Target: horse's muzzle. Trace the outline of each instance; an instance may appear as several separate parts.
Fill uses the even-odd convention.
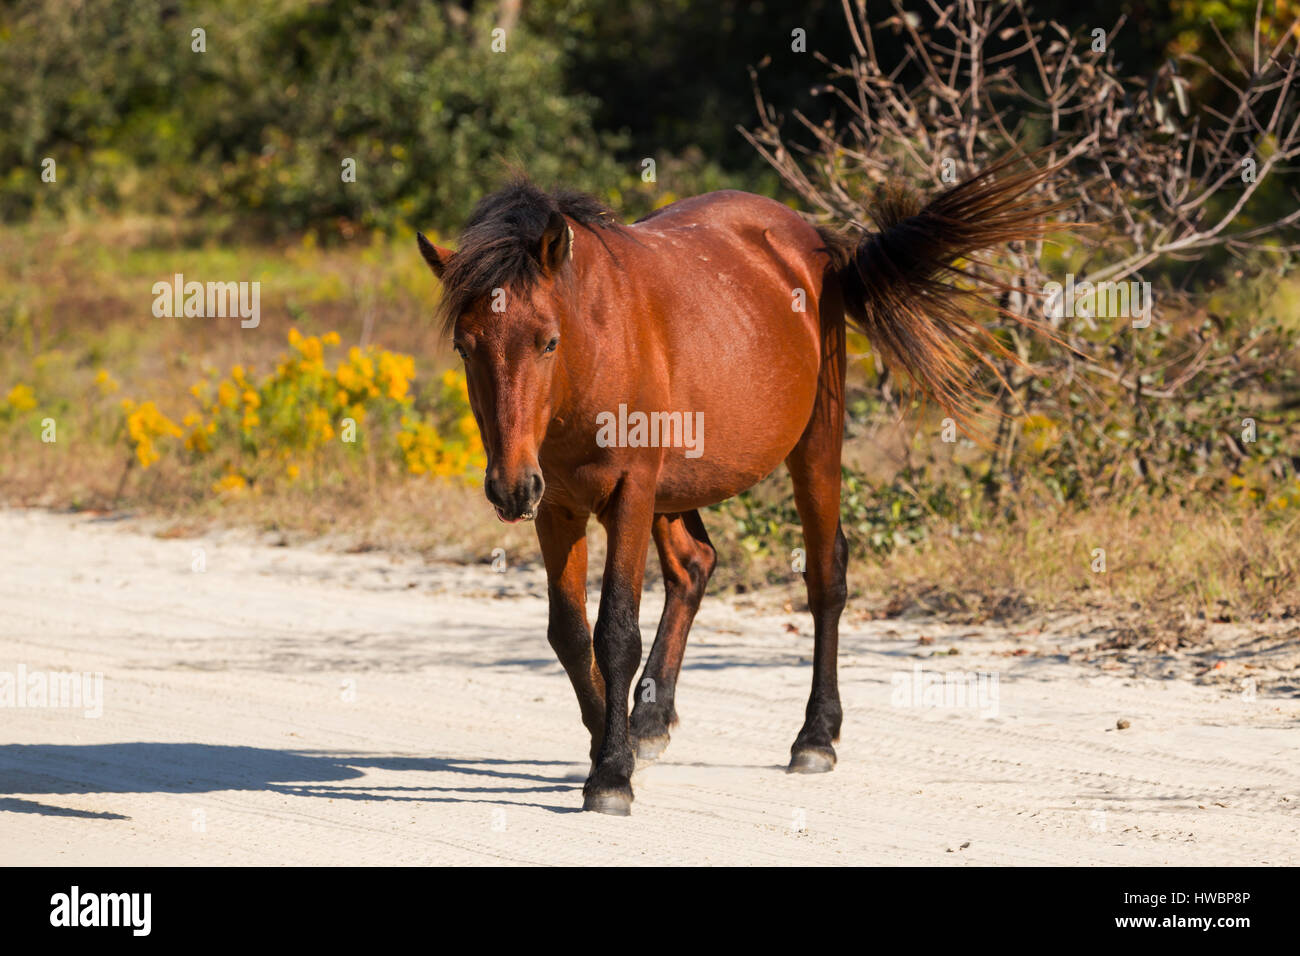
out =
[[[546,485],[541,473],[536,467],[528,467],[515,482],[507,482],[497,473],[490,473],[485,482],[486,497],[494,506],[499,519],[508,523],[534,519]]]

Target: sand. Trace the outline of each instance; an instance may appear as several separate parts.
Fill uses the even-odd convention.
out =
[[[316,547],[271,547],[233,531],[185,539],[156,537],[144,521],[0,510],[0,673],[47,682],[61,672],[102,676],[102,700],[70,706],[0,706],[0,864],[358,865],[389,864],[1275,864],[1300,864],[1300,700],[1230,687],[1107,673],[1058,651],[1071,634],[960,627],[923,620],[847,622],[841,645],[841,687],[845,716],[837,770],[813,777],[782,772],[808,695],[812,642],[805,614],[752,612],[709,596],[693,632],[678,693],[680,724],[664,757],[638,772],[631,818],[579,813],[587,743],[568,682],[546,643],[542,576],[535,566],[441,565],[384,553],[339,554]],[[651,590],[644,601],[642,624],[647,651],[663,595]],[[975,694],[962,701],[924,690],[932,674]]]

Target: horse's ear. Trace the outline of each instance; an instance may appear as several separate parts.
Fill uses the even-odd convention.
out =
[[[421,254],[431,268],[436,277],[441,280],[448,261],[452,254],[451,250],[436,246],[429,241],[423,234],[417,232],[417,241]]]
[[[549,275],[557,272],[571,253],[572,232],[564,216],[557,211],[552,213],[540,239],[537,258],[545,273]]]

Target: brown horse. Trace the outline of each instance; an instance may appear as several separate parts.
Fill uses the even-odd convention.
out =
[[[851,237],[810,225],[784,204],[738,191],[716,192],[675,203],[628,227],[593,200],[573,193],[548,194],[519,181],[478,204],[454,253],[419,237],[420,250],[444,286],[440,312],[465,365],[471,406],[487,452],[486,495],[504,522],[534,518],[549,582],[548,639],[573,683],[591,742],[592,769],[584,787],[584,809],[629,814],[635,761],[659,755],[677,719],[673,700],[687,636],[716,560],[698,510],[751,487],[785,461],[803,528],[808,599],[816,631],[812,691],[788,767],[794,773],[832,770],[842,714],[837,685],[837,629],[846,600],[847,543],[840,526],[841,449],[845,414],[846,320],[869,336],[878,354],[946,408],[968,408],[969,360],[999,346],[961,307],[964,297],[941,277],[956,259],[992,245],[1042,235],[1044,210],[1024,197],[1048,169],[1004,175],[1005,162],[937,196],[928,206],[899,190],[879,201],[873,215],[880,232]],[[643,648],[638,617],[648,546],[653,538],[662,565],[666,600],[641,685],[630,719],[628,697]],[[608,550],[594,634],[586,618],[587,524],[592,515],[607,529]]]

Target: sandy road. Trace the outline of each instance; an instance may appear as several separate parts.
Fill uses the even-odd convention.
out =
[[[1300,702],[1173,682],[1100,675],[1053,654],[1008,654],[1032,645],[1010,634],[896,621],[851,626],[842,641],[842,688],[846,717],[838,769],[825,776],[788,776],[781,771],[802,714],[810,674],[808,625],[801,615],[754,616],[709,598],[693,633],[679,695],[682,723],[663,759],[639,773],[631,819],[578,813],[586,744],[569,686],[545,642],[538,572],[423,565],[419,560],[265,546],[231,534],[182,541],[154,538],[136,524],[0,510],[0,673],[102,672],[102,717],[67,707],[0,708],[0,863],[73,864],[1265,864],[1300,864]],[[996,702],[983,708],[908,706],[896,674],[914,687],[917,664],[927,671],[997,674]],[[660,601],[651,593],[642,618],[648,645]],[[206,570],[194,572],[195,548],[202,548]],[[922,657],[952,645],[957,656]]]

